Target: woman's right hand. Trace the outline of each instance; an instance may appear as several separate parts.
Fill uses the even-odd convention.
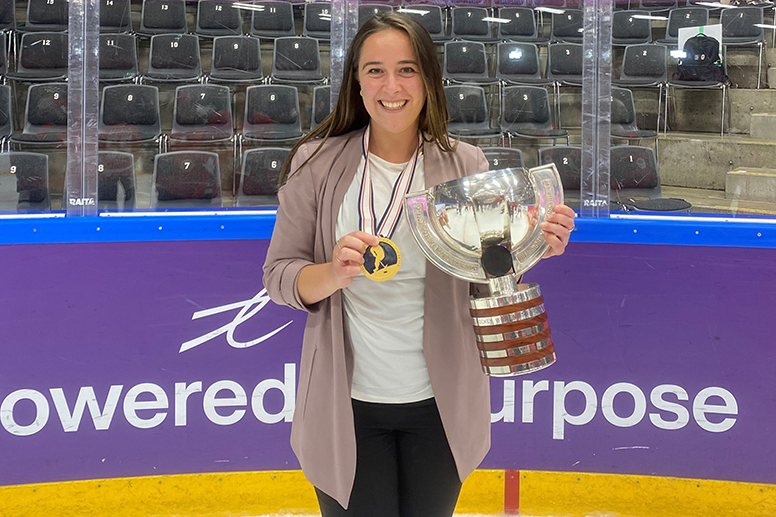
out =
[[[339,239],[335,245],[332,256],[331,268],[332,276],[337,289],[342,289],[348,287],[352,282],[353,278],[359,275],[361,271],[361,266],[364,262],[363,255],[368,246],[374,246],[379,243],[379,239],[375,236],[362,231],[356,231],[348,234]]]

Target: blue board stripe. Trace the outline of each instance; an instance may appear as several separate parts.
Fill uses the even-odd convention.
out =
[[[275,210],[209,213],[198,215],[193,213],[153,214],[130,216],[49,218],[39,219],[8,218],[0,220],[0,245],[19,244],[167,241],[266,239],[271,237],[275,220]],[[572,242],[707,246],[770,248],[776,248],[776,219],[755,218],[692,217],[642,219],[638,218],[619,218],[605,219],[577,218],[576,223],[578,230],[572,233]]]

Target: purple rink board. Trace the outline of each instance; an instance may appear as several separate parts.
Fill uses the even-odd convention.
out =
[[[287,442],[305,314],[274,305],[262,295],[261,270],[268,240],[18,245],[0,247],[0,323],[3,355],[0,372],[0,485],[85,479],[204,472],[293,469],[299,466]],[[563,257],[540,262],[526,278],[541,283],[558,353],[558,364],[531,376],[492,380],[493,446],[482,468],[626,473],[776,483],[776,446],[771,438],[776,427],[776,361],[774,304],[776,288],[776,252],[768,249],[575,243]]]

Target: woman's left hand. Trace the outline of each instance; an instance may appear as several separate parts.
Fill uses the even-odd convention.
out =
[[[546,258],[563,254],[568,243],[571,231],[575,230],[574,220],[575,214],[571,208],[565,205],[557,205],[553,208],[553,212],[548,218],[546,222],[542,223],[541,228],[544,232],[545,238],[550,247],[543,258]]]

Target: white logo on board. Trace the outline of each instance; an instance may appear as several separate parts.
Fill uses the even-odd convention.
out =
[[[231,322],[197,338],[184,342],[179,349],[179,353],[184,352],[224,334],[230,347],[239,349],[252,347],[272,337],[290,325],[292,320],[270,332],[250,341],[242,342],[235,340],[234,333],[237,327],[257,314],[271,301],[264,288],[253,299],[221,306],[196,312],[192,315],[192,320],[198,319],[225,312],[239,309],[239,311]]]

